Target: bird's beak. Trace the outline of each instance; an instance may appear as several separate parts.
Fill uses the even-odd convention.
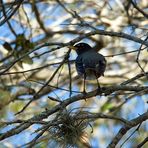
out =
[[[70,49],[77,50],[77,47],[75,47],[71,45],[67,47]]]

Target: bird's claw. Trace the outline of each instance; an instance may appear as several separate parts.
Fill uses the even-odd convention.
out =
[[[100,94],[102,92],[102,88],[100,87],[97,88],[97,93],[95,94]]]
[[[84,97],[85,101],[87,101],[85,97],[87,93],[86,92],[85,90],[82,92]]]

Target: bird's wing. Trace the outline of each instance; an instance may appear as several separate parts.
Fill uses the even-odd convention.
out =
[[[85,73],[85,69],[84,64],[82,61],[82,57],[80,56],[79,55],[76,59],[75,63],[76,65],[76,69],[79,75],[83,75]]]
[[[98,73],[98,75],[104,75],[104,73],[106,65],[106,61],[104,57],[100,54],[96,52],[91,52],[83,54],[82,63],[84,63],[84,68],[87,69],[91,70],[92,69]]]

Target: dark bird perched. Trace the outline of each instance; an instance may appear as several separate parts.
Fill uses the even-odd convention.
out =
[[[84,78],[84,88],[83,92],[85,93],[85,80],[88,79],[95,79],[97,80],[98,88],[100,91],[100,86],[98,80],[99,77],[104,76],[104,74],[106,67],[106,61],[103,55],[100,54],[89,45],[85,43],[79,43],[75,45],[70,48],[75,49],[78,55],[75,62],[76,68],[78,75]]]

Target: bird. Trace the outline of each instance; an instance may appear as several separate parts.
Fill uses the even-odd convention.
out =
[[[85,80],[92,80],[96,79],[97,81],[99,91],[101,89],[99,83],[98,78],[102,76],[104,76],[104,74],[106,67],[107,62],[104,56],[96,51],[96,50],[89,45],[89,44],[83,42],[81,43],[77,43],[76,45],[72,46],[71,45],[71,49],[74,49],[78,55],[75,61],[75,65],[78,76],[82,77],[84,80],[83,93],[86,93],[85,86]]]

